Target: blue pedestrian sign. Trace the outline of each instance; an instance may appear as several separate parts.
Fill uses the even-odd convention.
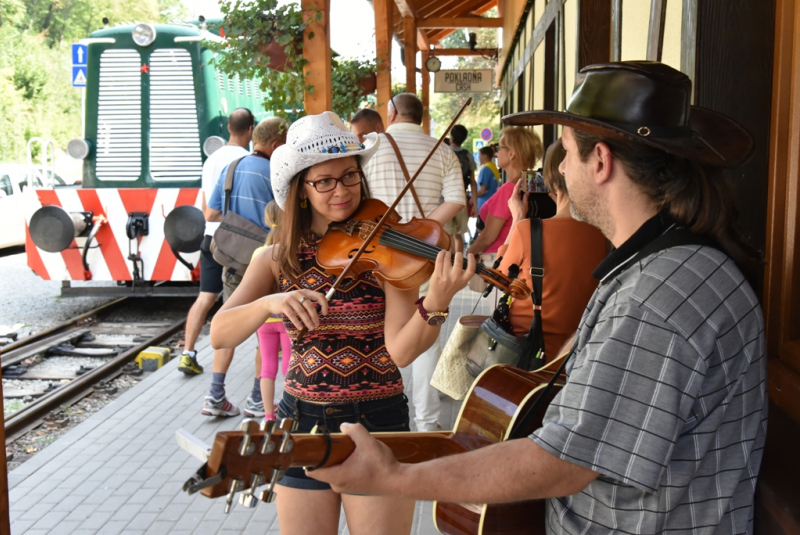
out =
[[[82,44],[74,43],[71,48],[72,54],[72,65],[75,66],[83,65],[87,65],[88,48],[87,45]]]
[[[72,66],[72,87],[86,87],[87,83],[86,72],[86,66]]]

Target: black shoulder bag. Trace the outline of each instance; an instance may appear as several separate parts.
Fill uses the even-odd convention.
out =
[[[521,337],[515,336],[495,319],[492,315],[482,323],[467,353],[467,369],[472,376],[477,377],[484,369],[499,364],[511,365],[529,371],[537,369],[545,363],[543,355],[544,345],[542,330],[541,307],[542,278],[544,273],[542,247],[542,227],[540,219],[531,219],[531,271],[534,289],[532,296],[534,311],[533,320],[528,334]]]

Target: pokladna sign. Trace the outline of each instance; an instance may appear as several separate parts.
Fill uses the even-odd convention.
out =
[[[477,69],[475,70],[441,70],[435,73],[434,84],[434,92],[456,92],[460,93],[465,92],[490,92],[493,88],[492,77],[493,79],[493,69]]]

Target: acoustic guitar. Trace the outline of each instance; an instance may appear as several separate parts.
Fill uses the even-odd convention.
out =
[[[292,434],[292,420],[284,419],[279,426],[273,420],[259,427],[254,420],[244,420],[241,431],[225,431],[217,433],[206,464],[183,487],[190,494],[198,491],[211,498],[227,495],[226,512],[230,509],[236,493],[244,491],[239,498],[240,504],[253,508],[259,500],[270,502],[275,498],[274,488],[284,471],[290,467],[322,467],[335,465],[345,461],[355,448],[351,439],[344,434]],[[516,423],[540,397],[545,396],[525,434],[529,434],[539,427],[547,407],[562,385],[557,383],[545,394],[545,388],[567,354],[563,352],[556,359],[534,372],[526,372],[510,366],[498,365],[485,370],[474,382],[463,404],[453,431],[433,432],[373,433],[374,437],[388,446],[398,461],[406,463],[417,463],[470,451],[506,440]],[[439,532],[450,535],[545,533],[544,500],[505,504],[461,504],[435,502],[434,521]]]

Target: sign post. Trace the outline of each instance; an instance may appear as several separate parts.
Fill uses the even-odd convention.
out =
[[[487,127],[481,130],[480,136],[482,140],[488,143],[492,139],[493,135],[492,129]]]
[[[85,90],[87,79],[88,45],[77,43],[73,43],[71,47],[72,65],[72,83],[73,87],[81,88],[81,135],[85,137]]]

